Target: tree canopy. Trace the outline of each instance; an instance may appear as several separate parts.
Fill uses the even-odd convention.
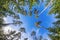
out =
[[[20,37],[21,36],[21,33],[19,32],[17,33],[15,31],[11,31],[10,34],[6,35],[3,33],[2,28],[4,26],[12,24],[12,25],[15,25],[18,24],[21,25],[23,22],[20,21],[20,17],[19,17],[19,14],[22,14],[22,15],[26,16],[26,15],[29,15],[32,16],[33,14],[32,14],[32,7],[40,4],[40,0],[0,0],[0,30],[1,32],[0,32],[0,36],[4,38],[0,38],[0,40],[8,40],[8,38],[7,37],[11,37],[11,39],[10,40],[13,40],[15,37],[19,37],[16,40],[18,40]],[[34,15],[38,18],[40,16],[40,14],[42,14],[47,9],[47,7],[49,7],[51,3],[51,9],[50,12],[49,12],[50,14],[59,14],[55,17],[58,18],[59,20],[55,22],[54,23],[55,26],[53,28],[48,28],[49,31],[52,32],[52,34],[49,34],[49,36],[51,37],[52,40],[57,40],[57,39],[60,40],[60,36],[59,36],[60,35],[60,0],[46,0],[47,3],[46,3],[46,7],[41,12],[40,14],[38,14],[39,10],[36,9],[33,10],[34,11]],[[13,23],[7,23],[8,24],[4,23],[4,19],[2,18],[9,16],[12,17],[14,20],[13,20]],[[40,23],[42,23],[39,21],[34,24],[39,28],[40,28]],[[29,6],[29,12],[26,11],[24,8],[25,6]],[[25,28],[20,28],[20,30],[21,32],[27,32],[25,31]],[[36,32],[35,31],[32,31],[31,35],[33,35],[36,36]],[[41,1],[43,4],[44,0],[41,0]],[[26,38],[24,40],[28,40],[28,38]],[[14,37],[11,36],[12,34]],[[35,37],[36,39],[37,40],[37,37]],[[41,40],[40,38],[39,40]],[[57,35],[55,36],[55,35]],[[16,34],[15,33],[16,33]],[[53,35],[54,34],[54,35]]]

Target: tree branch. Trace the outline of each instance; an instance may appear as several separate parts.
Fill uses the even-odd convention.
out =
[[[54,0],[51,0],[46,7],[42,10],[38,16],[40,16],[51,4],[52,6],[52,1]]]
[[[17,24],[22,24],[22,22],[16,22],[12,23],[0,24],[0,26],[5,26]]]

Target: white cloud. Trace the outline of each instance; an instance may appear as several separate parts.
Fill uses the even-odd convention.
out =
[[[7,25],[9,26],[5,26],[4,25],[3,30],[5,34],[11,33],[9,32],[14,30],[11,25]],[[8,18],[9,17],[4,17],[3,20],[4,18],[4,23],[9,23]]]
[[[10,33],[11,30],[14,30],[10,27],[12,26],[5,26],[7,27],[3,27],[4,34],[6,34]]]
[[[33,40],[31,36],[30,35],[30,34],[22,32],[21,35],[22,33],[21,38],[20,40],[24,40],[24,38],[28,38],[28,40]]]
[[[8,22],[6,17],[3,18],[5,23],[7,23]]]
[[[51,40],[49,36],[47,34],[43,34],[43,40],[46,39]]]

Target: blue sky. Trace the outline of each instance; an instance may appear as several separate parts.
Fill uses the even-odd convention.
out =
[[[32,29],[37,30],[36,26],[33,24],[38,21],[42,21],[43,22],[39,25],[46,27],[48,27],[52,26],[52,24],[56,19],[53,17],[56,15],[52,14],[53,15],[48,14],[49,10],[49,8],[48,8],[38,17],[40,18],[35,18],[33,14],[30,18],[30,16],[25,16],[21,14],[20,17],[22,18],[20,19],[23,23],[22,26],[26,27],[28,31],[31,31]],[[44,4],[40,5],[38,5],[33,7],[32,10],[33,12],[34,8],[36,8],[40,11],[42,11],[44,8]],[[26,10],[28,7],[25,7]],[[42,29],[41,28],[41,30],[42,30]],[[44,31],[45,31],[45,30],[44,29]]]
[[[28,34],[29,32],[29,34],[33,31],[31,30],[35,30],[37,33],[37,35],[47,36],[46,33],[47,35],[48,31],[42,28],[39,28],[39,29],[35,26],[35,22],[40,21],[41,21],[43,22],[39,25],[42,26],[43,26],[47,28],[52,26],[54,24],[51,24],[57,20],[54,18],[56,16],[53,14],[49,15],[48,13],[50,8],[49,7],[37,18],[35,18],[34,15],[30,16],[27,15],[25,16],[21,14],[20,15],[20,20],[24,23],[19,27],[25,27]],[[40,13],[45,7],[44,3],[43,3],[39,5],[37,5],[32,7],[32,11],[35,9],[33,8],[37,8],[40,12],[39,11],[39,15]],[[12,20],[9,20],[14,18],[8,17],[7,20],[8,22],[12,22]],[[28,11],[29,11],[28,6],[23,7]],[[12,27],[17,30],[18,29],[20,28],[18,27]]]

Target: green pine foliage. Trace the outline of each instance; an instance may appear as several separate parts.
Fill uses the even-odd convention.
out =
[[[59,20],[57,20],[57,21],[53,23],[55,25],[52,27],[47,29],[51,32],[48,34],[51,39],[52,40],[60,40],[60,0],[54,0],[53,3],[53,4],[49,13],[52,14],[56,14],[58,15],[54,17]]]

